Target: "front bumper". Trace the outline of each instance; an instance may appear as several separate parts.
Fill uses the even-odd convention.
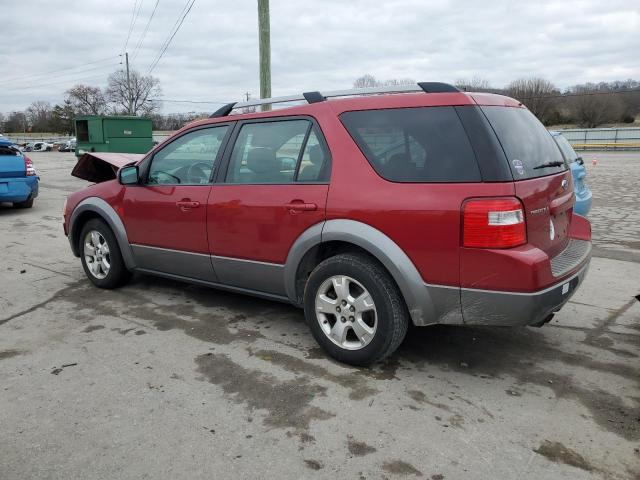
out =
[[[560,310],[565,303],[570,299],[584,279],[589,268],[590,256],[588,256],[585,262],[577,272],[565,279],[543,290],[528,293],[482,290],[462,288],[461,293],[461,302],[464,325],[519,326],[535,325],[542,322],[551,314]]]

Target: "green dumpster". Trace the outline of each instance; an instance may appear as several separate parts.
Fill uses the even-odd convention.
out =
[[[77,144],[75,153],[78,158],[88,152],[146,153],[153,147],[152,132],[152,119],[130,116],[79,116],[74,119],[76,132]]]

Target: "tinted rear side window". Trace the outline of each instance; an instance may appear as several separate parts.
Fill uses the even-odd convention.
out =
[[[341,121],[378,174],[389,181],[402,182],[481,182],[481,175],[471,145],[458,116],[453,107],[424,107],[420,108],[388,109],[346,112],[341,115]]]
[[[494,129],[506,155],[515,180],[519,180],[559,173],[567,169],[566,163],[557,145],[548,131],[529,110],[522,108],[495,106],[483,106],[482,109]],[[556,162],[559,163],[555,166],[547,166]]]

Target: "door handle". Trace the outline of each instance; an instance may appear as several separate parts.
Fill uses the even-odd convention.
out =
[[[184,200],[177,201],[176,204],[182,211],[186,211],[200,206],[200,202],[196,201],[192,201],[188,199],[182,199]]]
[[[308,211],[313,211],[317,210],[317,205],[314,203],[307,203],[301,200],[293,200],[285,205],[285,208],[289,210],[291,214],[294,213]]]

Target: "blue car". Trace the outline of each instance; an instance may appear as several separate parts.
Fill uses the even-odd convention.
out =
[[[8,202],[13,203],[13,206],[19,208],[31,208],[35,199],[38,194],[38,178],[37,173],[30,158],[26,156],[11,142],[3,138],[0,141],[0,202]]]
[[[569,165],[571,170],[576,198],[576,202],[574,208],[574,212],[583,216],[587,216],[590,210],[592,202],[592,192],[585,183],[586,171],[582,157],[578,156],[570,144],[560,132],[552,130],[551,134],[558,146],[564,158]]]

